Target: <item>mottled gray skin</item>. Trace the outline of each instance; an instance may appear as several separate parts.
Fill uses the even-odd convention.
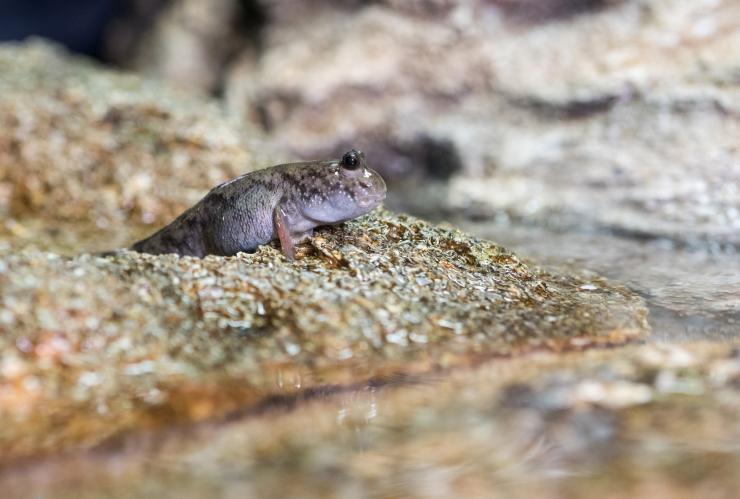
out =
[[[294,258],[294,245],[310,237],[314,227],[339,223],[365,214],[382,202],[386,193],[386,185],[381,176],[366,166],[363,153],[352,149],[341,160],[306,162],[279,165],[246,174],[218,186],[212,190],[200,201],[158,232],[132,246],[133,250],[145,253],[158,254],[172,253],[202,257],[209,254],[228,256],[241,251],[250,251],[275,239],[279,239],[284,253],[288,258]]]

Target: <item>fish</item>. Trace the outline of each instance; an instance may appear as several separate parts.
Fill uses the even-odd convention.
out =
[[[339,160],[313,161],[282,164],[247,173],[215,187],[198,202],[156,233],[132,245],[130,249],[142,253],[203,257],[207,255],[231,256],[239,252],[248,252],[277,239],[285,256],[294,260],[297,245],[311,237],[316,227],[337,224],[362,216],[377,207],[385,198],[387,190],[385,182],[379,173],[368,167],[364,153],[353,148]]]

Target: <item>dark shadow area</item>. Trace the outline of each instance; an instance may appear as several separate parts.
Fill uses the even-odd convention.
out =
[[[18,41],[33,36],[48,38],[62,44],[73,51],[100,58],[101,49],[105,28],[121,7],[121,2],[114,0],[5,0],[0,3],[0,41]]]

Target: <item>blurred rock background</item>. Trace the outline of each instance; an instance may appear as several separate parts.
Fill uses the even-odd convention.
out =
[[[336,156],[349,147],[366,149],[369,160],[398,186],[390,204],[425,215],[462,213],[477,217],[513,217],[560,228],[585,226],[681,242],[740,247],[740,169],[737,150],[740,67],[740,3],[730,0],[478,0],[383,1],[195,0],[120,1],[72,1],[64,14],[54,2],[5,2],[5,9],[24,21],[15,23],[7,12],[0,27],[4,39],[30,34],[44,35],[121,67],[173,82],[176,86],[220,96],[229,110],[264,133],[281,157],[303,159]],[[65,31],[65,16],[76,21]]]
[[[507,216],[556,227],[591,227],[691,244],[740,245],[740,171],[737,148],[740,59],[740,5],[730,0],[615,0],[321,1],[173,0],[152,2],[122,1],[101,11],[102,28],[86,27],[99,45],[84,44],[58,30],[36,31],[124,68],[169,81],[177,86],[220,96],[229,110],[265,133],[280,157],[305,159],[338,155],[350,146],[365,149],[371,162],[397,185],[390,205],[431,216],[453,212],[479,217]]]

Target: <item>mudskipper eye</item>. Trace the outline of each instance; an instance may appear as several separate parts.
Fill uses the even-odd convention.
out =
[[[345,154],[342,158],[341,162],[341,166],[349,170],[355,170],[360,166],[361,162],[361,157],[362,153],[358,151],[353,149]]]

